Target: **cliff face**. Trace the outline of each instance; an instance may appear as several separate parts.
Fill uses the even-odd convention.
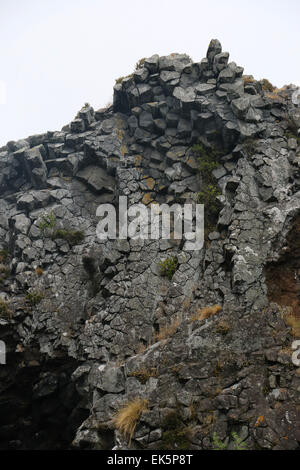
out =
[[[266,91],[266,83],[243,76],[243,68],[228,62],[229,54],[223,53],[219,41],[212,40],[205,59],[195,64],[187,55],[153,56],[142,61],[132,75],[121,80],[115,85],[113,107],[95,112],[89,105],[83,107],[74,121],[59,132],[51,132],[8,144],[0,150],[0,205],[1,273],[0,338],[7,346],[6,365],[0,365],[0,448],[58,448],[125,449],[129,448],[210,449],[224,443],[230,450],[240,442],[249,449],[300,449],[300,370],[292,359],[294,340],[300,337],[299,284],[300,145],[297,131],[300,126],[300,111],[296,87],[288,86],[281,90]],[[97,207],[104,203],[118,204],[119,196],[127,196],[129,204],[188,203],[201,195],[209,222],[204,249],[187,251],[182,240],[100,240],[96,235]],[[141,403],[131,441],[115,416],[128,403]],[[162,276],[160,261],[176,260],[170,276]],[[208,181],[205,163],[210,164],[212,153],[215,160]]]

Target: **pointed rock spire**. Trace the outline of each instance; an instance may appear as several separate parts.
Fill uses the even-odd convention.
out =
[[[207,58],[209,61],[212,65],[215,55],[220,54],[222,51],[222,46],[219,40],[217,39],[212,39],[210,42],[207,52]]]

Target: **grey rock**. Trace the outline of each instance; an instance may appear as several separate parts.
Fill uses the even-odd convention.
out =
[[[97,192],[101,192],[105,191],[114,192],[115,182],[114,178],[108,175],[105,170],[99,167],[93,166],[89,166],[84,169],[78,172],[76,176],[79,180],[84,182],[86,184],[93,190]]]
[[[196,93],[200,95],[204,95],[213,92],[216,88],[217,87],[213,84],[208,84],[203,83],[205,84],[200,84],[195,87]]]
[[[212,40],[211,40],[207,51],[207,55],[206,56],[209,62],[209,63],[213,64],[214,59],[216,55],[221,53],[222,52],[222,48],[221,44],[218,39],[214,39]]]
[[[224,52],[215,55],[213,61],[213,69],[215,73],[221,72],[222,70],[226,68],[228,62],[229,56],[230,55],[226,52]]]
[[[97,372],[91,371],[89,379],[92,383],[96,380],[95,384],[97,388],[103,391],[110,393],[119,393],[123,391],[125,383],[124,380],[124,375],[121,369],[116,367],[111,367],[99,366]]]
[[[147,69],[143,67],[143,68],[136,70],[135,69],[134,76],[135,83],[142,83],[146,81],[148,77],[149,73]]]
[[[156,54],[147,59],[146,57],[144,64],[144,66],[151,72],[149,73],[154,73],[158,71],[158,68],[159,56]]]
[[[152,131],[154,126],[152,114],[148,112],[144,111],[139,115],[139,125],[141,128],[151,132]]]
[[[240,119],[244,119],[249,109],[250,105],[250,99],[247,97],[242,97],[244,98],[239,98],[232,101],[231,104],[232,109],[235,115]]]

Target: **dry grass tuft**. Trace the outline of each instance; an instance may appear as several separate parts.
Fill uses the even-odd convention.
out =
[[[279,92],[275,90],[272,92],[267,92],[266,91],[265,96],[268,98],[272,100],[280,100],[281,98],[281,96],[277,93]]]
[[[155,368],[151,368],[147,369],[146,367],[139,369],[128,374],[129,377],[134,377],[138,379],[142,384],[144,384],[148,381],[150,377],[157,377],[157,369]]]
[[[265,91],[270,92],[272,93],[278,89],[267,79],[265,78],[261,80],[262,89]]]
[[[291,334],[296,337],[299,337],[300,339],[300,316],[295,314],[291,312],[291,313],[285,315],[284,319],[286,324],[291,327]]]
[[[202,308],[203,309],[198,309],[196,313],[191,317],[190,321],[192,322],[197,321],[201,321],[206,319],[218,313],[222,310],[222,307],[218,305],[214,305],[214,306]]]
[[[216,330],[218,334],[219,333],[225,335],[230,331],[231,327],[229,323],[223,320],[220,320],[216,326]]]
[[[256,81],[253,76],[249,75],[244,75],[242,78],[244,82],[245,86],[247,84],[252,84],[256,82]]]
[[[119,409],[116,415],[113,419],[113,423],[117,430],[121,432],[129,441],[130,444],[132,438],[138,421],[142,412],[148,409],[148,400],[137,398],[132,400],[123,406]]]
[[[148,347],[149,346],[141,342],[139,342],[139,343],[136,350],[136,354],[138,354],[138,355],[143,353]]]
[[[159,332],[154,335],[154,340],[155,342],[163,340],[174,335],[177,331],[177,330],[181,323],[181,319],[177,317],[174,319],[168,324],[160,328]]]
[[[35,274],[38,276],[42,276],[44,271],[43,270],[40,266],[35,269]]]

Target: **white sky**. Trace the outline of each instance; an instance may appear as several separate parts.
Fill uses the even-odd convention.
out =
[[[49,130],[60,130],[62,126],[70,122],[84,103],[89,102],[96,110],[112,100],[112,90],[116,78],[131,73],[140,58],[154,54],[164,55],[174,52],[187,52],[196,62],[205,57],[209,39],[216,38],[221,41],[224,51],[230,52],[230,59],[245,68],[245,73],[254,75],[256,79],[267,78],[278,87],[291,83],[300,84],[300,4],[299,0],[117,0],[0,0],[0,146],[11,140],[16,140]]]

